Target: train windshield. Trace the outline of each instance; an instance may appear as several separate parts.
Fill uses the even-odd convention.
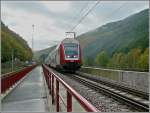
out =
[[[65,55],[70,58],[73,57],[77,56],[75,57],[77,57],[78,53],[78,44],[72,43],[64,43]]]

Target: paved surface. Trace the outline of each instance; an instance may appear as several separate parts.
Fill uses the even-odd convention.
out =
[[[38,111],[43,112],[47,111],[46,97],[46,93],[44,83],[43,75],[40,73],[42,72],[42,68],[40,67],[36,67],[34,70],[29,73],[28,74],[26,78],[8,95],[2,100],[2,104],[1,105],[2,111],[32,111],[34,112]]]

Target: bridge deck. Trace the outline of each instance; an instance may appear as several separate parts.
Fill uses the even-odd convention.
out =
[[[39,111],[43,112],[47,111],[46,96],[46,91],[44,83],[44,78],[42,74],[42,69],[41,67],[37,67],[30,72],[29,72],[25,79],[8,95],[2,100],[2,111],[35,111],[33,112]]]

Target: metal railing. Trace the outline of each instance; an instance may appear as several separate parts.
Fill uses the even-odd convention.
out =
[[[34,68],[37,66],[35,65],[27,67],[26,67],[19,71],[15,72],[7,73],[2,76],[1,77],[1,93],[5,93],[6,89],[7,90],[16,83],[22,78],[29,72]]]
[[[66,108],[67,112],[71,112],[72,110],[72,97],[74,97],[77,101],[85,110],[85,111],[90,112],[98,112],[98,110],[83,97],[78,93],[71,87],[65,82],[57,75],[48,67],[45,65],[41,66],[43,67],[44,75],[46,80],[47,86],[48,84],[49,93],[51,94],[52,98],[52,104],[55,104],[56,106],[56,111],[59,112],[60,110],[60,100],[65,104],[66,102]],[[66,90],[66,95],[67,99],[65,103],[64,101],[66,99],[63,99],[59,92],[60,92],[60,88],[59,86],[60,84],[63,85]]]

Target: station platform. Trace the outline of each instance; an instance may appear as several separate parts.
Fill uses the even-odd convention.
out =
[[[28,112],[26,111],[35,112],[44,112],[48,111],[47,99],[46,88],[44,76],[42,74],[43,72],[42,67],[39,66],[35,68],[32,71],[27,74],[23,81],[16,86],[2,101],[1,104],[1,111],[7,112],[11,111],[24,112],[22,111]]]
[[[3,84],[3,93],[1,96],[2,97],[1,102],[1,111],[4,112],[66,112],[77,111],[81,112],[88,111],[98,111],[98,110],[79,94],[62,79],[48,67],[46,65],[42,65],[42,66],[33,67],[28,67],[15,74],[13,72],[10,76],[4,75],[7,77],[2,79]],[[10,87],[4,87],[5,86],[9,85],[10,82],[14,81],[14,77],[16,81],[15,81],[14,85],[13,83]],[[23,76],[22,78],[17,81],[16,78],[19,76]],[[29,72],[26,74],[27,70]],[[33,70],[31,72],[30,68],[31,69]],[[5,92],[5,88],[7,88],[6,90]]]

